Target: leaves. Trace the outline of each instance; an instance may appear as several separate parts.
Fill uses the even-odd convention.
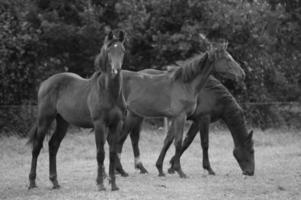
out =
[[[36,101],[36,91],[40,82],[52,74],[64,71],[71,71],[87,77],[94,72],[93,60],[101,45],[105,34],[105,27],[125,30],[127,34],[126,45],[127,53],[125,58],[124,69],[139,70],[146,68],[160,68],[179,60],[184,60],[197,53],[204,51],[206,47],[200,38],[198,33],[202,33],[214,40],[222,37],[229,41],[229,51],[247,73],[246,85],[248,90],[244,93],[238,92],[234,83],[224,82],[241,102],[251,101],[262,102],[273,100],[277,101],[298,100],[301,94],[300,89],[301,67],[300,69],[301,52],[300,4],[296,1],[268,0],[255,1],[181,0],[161,0],[139,1],[130,0],[98,1],[72,0],[74,1],[48,0],[31,1],[27,0],[18,0],[14,1],[2,0],[0,4],[0,81],[1,87],[0,98],[1,104],[21,104],[25,101]],[[248,108],[254,119],[263,111],[258,108]]]

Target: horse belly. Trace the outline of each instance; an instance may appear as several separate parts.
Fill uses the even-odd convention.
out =
[[[92,120],[90,114],[88,107],[85,102],[81,103],[80,103],[73,101],[66,101],[69,103],[59,102],[58,102],[57,106],[57,110],[60,115],[69,123],[76,126],[86,128],[92,128],[93,126]]]
[[[138,99],[128,102],[128,109],[138,115],[142,117],[158,117],[165,116],[167,106],[159,106],[155,104],[155,101],[144,101],[140,99]]]

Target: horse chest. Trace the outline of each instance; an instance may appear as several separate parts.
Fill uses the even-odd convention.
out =
[[[189,88],[183,87],[177,87],[179,88],[175,88],[171,93],[170,111],[174,113],[174,115],[178,114],[179,113],[184,112],[188,115],[192,114],[196,108],[197,104],[197,98]]]

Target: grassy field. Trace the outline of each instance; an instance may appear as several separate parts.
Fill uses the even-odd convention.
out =
[[[135,171],[132,151],[129,138],[126,142],[122,159],[125,168],[131,176],[125,178],[118,176],[117,181],[120,191],[112,193],[106,180],[107,192],[98,192],[95,185],[96,171],[95,146],[93,134],[88,131],[83,131],[77,134],[69,134],[63,141],[58,154],[58,178],[62,188],[58,190],[52,190],[48,175],[48,146],[46,142],[38,160],[37,180],[38,188],[28,191],[28,175],[30,167],[31,153],[30,147],[25,145],[26,140],[13,137],[0,137],[0,199],[40,199],[47,200],[68,199],[72,200],[77,199],[172,199],[240,199],[301,199],[301,134],[297,131],[293,132],[274,130],[263,132],[258,131],[254,132],[256,169],[254,177],[244,177],[236,161],[232,155],[233,141],[228,131],[212,130],[210,137],[210,148],[209,152],[212,166],[217,174],[216,176],[209,176],[201,167],[202,155],[198,136],[191,147],[183,156],[181,161],[183,170],[190,178],[181,180],[177,175],[168,175],[164,177],[158,177],[155,163],[163,142],[164,136],[161,130],[147,130],[142,133],[140,145],[142,154],[142,160],[149,173],[144,176]],[[166,157],[164,168],[167,172],[168,161],[175,150],[172,146]],[[108,153],[105,160],[108,169]],[[106,153],[109,150],[106,145]]]

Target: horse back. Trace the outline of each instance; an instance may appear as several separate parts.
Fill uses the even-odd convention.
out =
[[[41,84],[38,94],[38,101],[39,111],[44,112],[40,114],[59,114],[67,121],[72,124],[80,126],[90,126],[91,122],[89,111],[87,104],[87,99],[90,91],[91,85],[91,79],[85,79],[73,73],[60,73],[54,75],[50,77]]]
[[[133,112],[141,116],[150,117],[175,116],[182,112],[190,113],[194,110],[196,102],[196,98],[193,93],[193,92],[187,85],[174,80],[171,73],[159,73],[133,72],[123,70],[123,85],[124,83],[123,91],[126,102],[129,109]]]

